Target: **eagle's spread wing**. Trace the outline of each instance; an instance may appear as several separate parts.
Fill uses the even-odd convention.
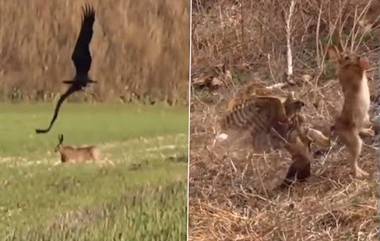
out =
[[[89,48],[90,43],[93,33],[93,24],[95,20],[95,12],[93,8],[89,5],[85,5],[83,8],[83,16],[81,29],[78,38],[75,48],[72,55],[72,59],[74,63],[76,70],[76,75],[87,75],[89,71],[92,61]],[[36,129],[36,133],[45,133],[49,132],[58,116],[60,108],[64,101],[73,93],[77,91],[81,90],[81,86],[75,83],[75,79],[70,81],[63,81],[67,84],[72,84],[69,88],[60,98],[57,103],[53,117],[48,128],[46,129]]]
[[[46,129],[36,129],[36,133],[38,134],[45,133],[49,132],[53,125],[57,117],[61,106],[65,99],[69,97],[70,95],[76,91],[80,90],[79,89],[76,85],[73,85],[62,95],[61,96],[57,103],[53,117],[48,128]]]
[[[89,45],[93,34],[93,24],[95,20],[95,11],[91,6],[87,5],[83,7],[83,16],[81,29],[78,38],[75,48],[72,55],[72,59],[74,63],[76,70],[77,75],[85,75],[89,72],[92,60],[91,57]]]

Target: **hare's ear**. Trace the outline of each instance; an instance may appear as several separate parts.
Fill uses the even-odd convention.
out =
[[[59,134],[58,136],[59,144],[62,144],[63,142],[63,134]]]
[[[364,70],[368,70],[370,66],[369,61],[370,60],[366,57],[361,57],[359,60],[359,64],[362,69]]]
[[[310,151],[312,147],[313,141],[310,137],[306,136],[305,141],[307,143],[305,143],[308,149],[308,151]]]
[[[327,55],[328,59],[335,63],[339,63],[339,62],[341,58],[341,54],[342,50],[341,52],[338,47],[334,45],[327,47]]]

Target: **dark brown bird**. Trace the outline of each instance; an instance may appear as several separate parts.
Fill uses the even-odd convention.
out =
[[[74,64],[76,70],[76,74],[73,80],[63,81],[63,83],[71,85],[64,94],[63,93],[57,103],[53,117],[48,128],[46,129],[36,129],[36,133],[45,133],[49,132],[55,121],[58,115],[61,106],[65,99],[75,92],[84,90],[87,85],[91,83],[97,83],[89,77],[89,72],[91,65],[92,60],[89,47],[90,43],[93,33],[93,24],[95,20],[95,12],[93,8],[89,5],[85,5],[83,8],[83,17],[81,29],[78,38],[77,42],[72,55],[72,60]]]

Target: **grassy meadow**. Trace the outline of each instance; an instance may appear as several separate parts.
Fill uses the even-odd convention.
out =
[[[26,2],[14,1],[0,1],[0,116],[0,240],[182,240],[186,239],[187,143],[188,115],[186,106],[188,101],[190,1],[150,0],[137,1],[125,0],[53,1],[35,0]],[[93,59],[90,74],[98,83],[91,87],[91,98],[82,93],[69,98],[73,103],[65,103],[53,128],[48,134],[36,135],[34,129],[47,127],[52,116],[55,100],[66,88],[61,81],[74,77],[74,68],[71,57],[80,29],[82,8],[85,3],[92,5],[96,13],[93,36],[90,45],[90,51]],[[60,165],[59,155],[53,151],[60,133],[64,134],[64,144],[81,145],[97,145],[102,153],[101,162],[76,165]],[[159,103],[148,107],[142,103]],[[87,105],[83,102],[96,102]]]
[[[186,236],[187,123],[188,117],[186,108],[177,107],[110,104],[75,104],[69,103],[63,106],[60,117],[49,134],[36,135],[33,129],[47,126],[50,120],[53,108],[53,104],[0,104],[1,113],[0,120],[0,240],[184,240]],[[61,132],[65,137],[64,144],[81,145],[96,144],[102,152],[101,162],[76,165],[59,164],[59,155],[53,151]]]

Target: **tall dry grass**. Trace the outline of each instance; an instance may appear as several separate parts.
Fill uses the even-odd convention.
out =
[[[100,101],[119,98],[125,101],[136,99],[155,101],[165,101],[171,103],[186,102],[188,89],[189,43],[189,2],[185,0],[178,1],[162,0],[144,0],[140,1],[122,0],[114,0],[106,1],[92,0],[88,2],[93,5],[96,11],[96,19],[91,47],[93,58],[93,65],[90,73],[94,79],[100,81],[94,88],[94,92]],[[46,99],[50,96],[54,97],[62,88],[61,80],[72,79],[74,68],[70,58],[79,32],[82,13],[81,8],[85,1],[75,1],[71,0],[57,1],[36,0],[32,1],[11,1],[1,0],[0,5],[0,96],[1,100],[14,99]]]

